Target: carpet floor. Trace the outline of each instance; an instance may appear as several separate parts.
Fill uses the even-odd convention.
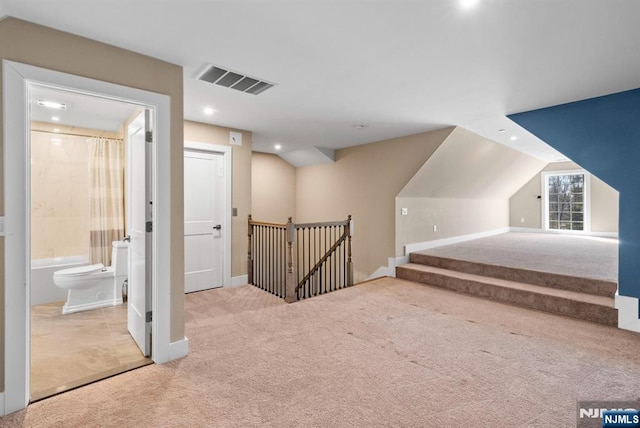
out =
[[[533,270],[542,270],[546,272],[616,282],[618,281],[618,240],[608,238],[560,234],[510,232],[489,237],[472,240],[422,251],[419,253],[489,264]]]
[[[392,426],[415,427],[560,427],[576,426],[576,400],[628,400],[640,398],[640,335],[610,327],[519,308],[393,278],[384,278],[290,305],[250,285],[195,293],[186,296],[187,332],[191,347],[188,357],[162,365],[151,365],[32,404],[26,409],[0,419],[0,427],[136,426],[140,427],[350,427]]]

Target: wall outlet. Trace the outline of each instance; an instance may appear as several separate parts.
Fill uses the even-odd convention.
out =
[[[525,218],[524,217],[520,219],[521,224],[522,223],[525,223]]]
[[[401,208],[401,215],[405,216],[408,215],[408,208]]]
[[[433,232],[437,232],[437,225],[433,225]]]

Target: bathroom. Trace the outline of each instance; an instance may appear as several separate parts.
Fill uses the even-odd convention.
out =
[[[128,185],[126,146],[129,126],[140,114],[141,109],[135,105],[33,84],[31,89],[30,196],[31,261],[30,282],[31,314],[31,402],[152,362],[140,352],[127,330],[127,269],[126,216]]]

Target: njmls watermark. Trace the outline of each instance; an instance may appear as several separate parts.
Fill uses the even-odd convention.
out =
[[[635,427],[640,428],[640,400],[636,401],[579,401],[577,405],[577,428],[592,428]]]

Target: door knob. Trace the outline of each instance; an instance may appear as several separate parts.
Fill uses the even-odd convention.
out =
[[[221,230],[222,228],[223,227],[219,224],[212,227],[214,228],[212,229],[217,230]]]

